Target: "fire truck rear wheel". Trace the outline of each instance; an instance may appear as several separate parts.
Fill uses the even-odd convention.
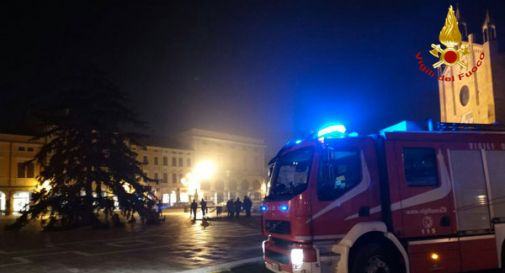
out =
[[[394,252],[378,244],[371,244],[363,245],[354,256],[354,257],[350,264],[351,265],[350,272],[353,273],[400,273],[405,272],[401,265],[398,258],[393,254]]]

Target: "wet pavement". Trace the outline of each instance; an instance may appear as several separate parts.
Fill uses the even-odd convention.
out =
[[[123,228],[113,228],[102,230],[83,228],[76,230],[53,232],[37,232],[35,226],[21,231],[8,231],[0,230],[0,273],[32,273],[47,272],[58,273],[62,272],[79,273],[112,272],[116,273],[151,272],[178,272],[203,268],[261,256],[261,242],[264,237],[260,234],[259,217],[235,219],[222,218],[210,220],[205,224],[200,220],[194,222],[189,219],[189,215],[179,211],[165,212],[166,222],[158,226],[128,225]]]

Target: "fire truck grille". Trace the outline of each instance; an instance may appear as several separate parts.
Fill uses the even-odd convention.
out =
[[[265,223],[265,228],[267,232],[269,232],[281,234],[290,234],[291,230],[290,229],[290,222],[286,221],[281,221],[267,220]]]
[[[289,258],[287,255],[271,251],[267,250],[265,252],[265,256],[270,259],[280,263],[283,264],[289,264]]]
[[[293,242],[277,238],[271,238],[271,239],[275,246],[287,249],[293,244]]]

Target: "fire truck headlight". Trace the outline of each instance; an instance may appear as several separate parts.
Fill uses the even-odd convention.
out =
[[[292,265],[296,267],[300,267],[303,263],[304,257],[303,249],[292,249],[291,252],[290,257],[291,255],[291,261]]]
[[[266,212],[268,209],[269,208],[265,205],[261,205],[260,208],[260,212]]]
[[[287,212],[288,210],[288,205],[281,205],[279,208],[279,210],[283,212]]]

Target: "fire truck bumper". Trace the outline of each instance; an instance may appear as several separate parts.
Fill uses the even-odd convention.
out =
[[[312,263],[307,263],[309,262],[304,263],[301,265],[295,266],[290,264],[284,265],[286,264],[280,264],[273,261],[269,261],[265,260],[265,265],[270,271],[278,273],[321,273],[320,268],[319,269],[316,262]]]
[[[320,246],[311,245],[307,245],[300,247],[286,248],[282,249],[272,245],[270,241],[268,240],[263,242],[263,254],[265,265],[270,271],[278,273],[335,273],[341,256],[323,250],[327,247],[320,248]]]

